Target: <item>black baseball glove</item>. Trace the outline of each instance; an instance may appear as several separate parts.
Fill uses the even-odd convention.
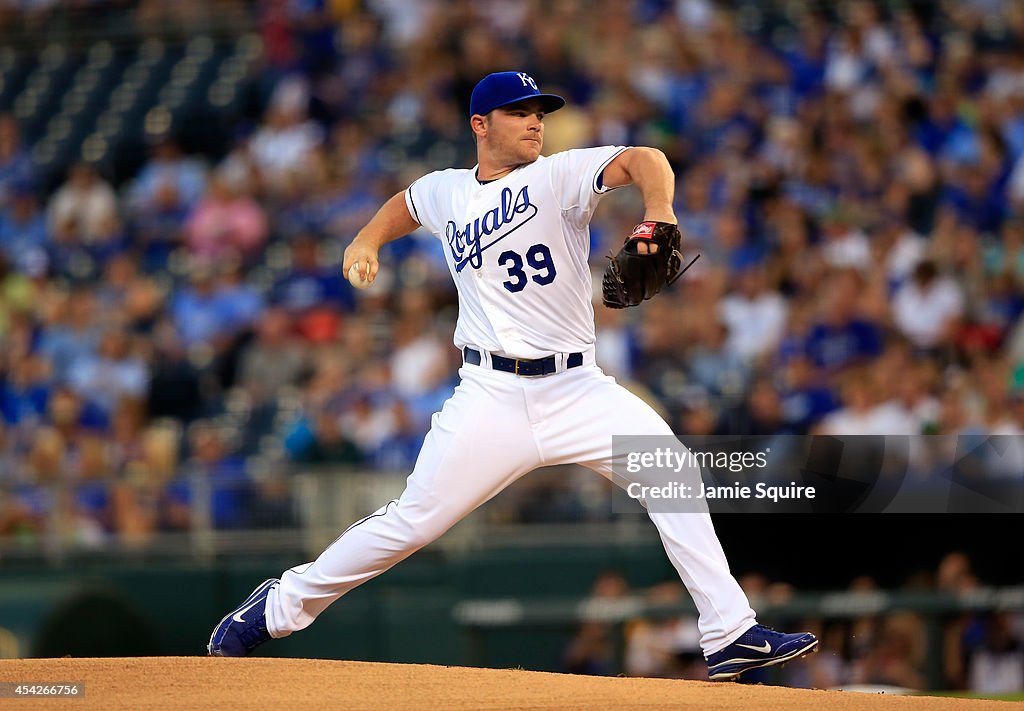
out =
[[[610,256],[603,278],[602,288],[604,305],[611,308],[622,308],[635,306],[659,293],[663,287],[674,282],[698,257],[682,268],[681,235],[676,224],[648,221],[639,223],[616,256]],[[642,242],[649,245],[649,253],[641,253],[636,246]],[[657,245],[656,252],[653,245]]]

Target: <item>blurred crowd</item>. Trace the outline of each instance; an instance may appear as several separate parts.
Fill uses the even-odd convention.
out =
[[[217,529],[287,524],[294,516],[282,478],[292,466],[331,464],[394,471],[410,469],[430,419],[457,381],[460,357],[451,344],[457,302],[438,239],[421,231],[384,248],[382,273],[371,290],[354,292],[339,274],[342,248],[385,199],[427,171],[475,162],[466,109],[473,84],[489,71],[521,67],[570,103],[546,120],[546,152],[599,144],[648,145],[663,149],[677,172],[676,208],[689,254],[703,256],[676,286],[639,308],[623,312],[596,307],[599,364],[658,404],[677,431],[691,433],[1024,434],[1024,6],[1014,1],[775,3],[699,0],[438,2],[431,0],[269,0],[222,5],[248,18],[263,38],[262,63],[248,81],[257,100],[231,123],[230,140],[217,154],[191,154],[177,125],[150,135],[149,155],[139,173],[113,185],[105,164],[75,163],[56,187],[42,184],[13,115],[0,116],[0,536],[38,533],[55,510],[50,482],[62,482],[74,536],[90,539],[136,531],[186,530],[195,525],[194,498],[210,490],[207,518]],[[591,226],[594,275],[643,213],[635,190],[606,197]],[[161,24],[200,4],[154,2],[99,4]],[[4,18],[48,12],[53,3],[4,3]]]
[[[774,683],[796,688],[856,688],[899,693],[927,690],[965,690],[986,695],[1024,692],[1024,615],[1009,610],[975,611],[934,618],[910,611],[878,612],[885,597],[875,579],[860,575],[851,581],[847,590],[865,612],[861,615],[837,615],[832,618],[805,617],[778,621],[782,629],[812,630],[820,640],[819,652],[780,669],[763,669],[743,674],[742,683]],[[663,608],[666,612],[626,620],[622,647],[618,645],[614,626],[603,622],[583,623],[567,646],[563,661],[566,672],[611,675],[621,672],[634,676],[707,680],[707,666],[700,648],[696,617],[675,615],[670,611],[687,600],[686,590],[676,581],[635,590],[620,572],[608,570],[594,582],[587,603],[607,609],[638,596],[655,609]],[[906,594],[931,594],[964,600],[984,590],[966,554],[954,551],[943,557],[935,570],[917,573],[891,592]],[[746,593],[759,606],[784,606],[793,601],[794,589],[789,585],[753,573],[739,579]]]

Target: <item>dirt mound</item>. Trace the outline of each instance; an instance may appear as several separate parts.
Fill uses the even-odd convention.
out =
[[[0,681],[45,684],[84,683],[85,695],[77,699],[0,700],[2,708],[83,710],[190,709],[271,709],[399,711],[448,711],[462,709],[509,709],[597,711],[603,709],[619,711],[684,709],[721,710],[892,709],[934,711],[949,709],[968,711],[1011,708],[1004,702],[890,696],[655,679],[589,677],[525,671],[337,661],[263,658],[229,659],[194,657],[0,660]]]

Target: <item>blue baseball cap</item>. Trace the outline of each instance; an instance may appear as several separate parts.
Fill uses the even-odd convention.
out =
[[[543,110],[548,114],[565,106],[565,100],[560,96],[541,93],[534,79],[524,72],[509,71],[489,74],[477,83],[472,93],[470,104],[470,115],[485,115],[497,108],[527,99],[536,98],[541,99]]]

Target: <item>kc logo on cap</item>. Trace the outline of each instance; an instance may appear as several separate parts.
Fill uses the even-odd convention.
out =
[[[529,85],[534,90],[539,92],[538,86],[535,81],[532,77],[525,73],[519,72],[521,73],[517,73],[523,84],[523,86]]]

